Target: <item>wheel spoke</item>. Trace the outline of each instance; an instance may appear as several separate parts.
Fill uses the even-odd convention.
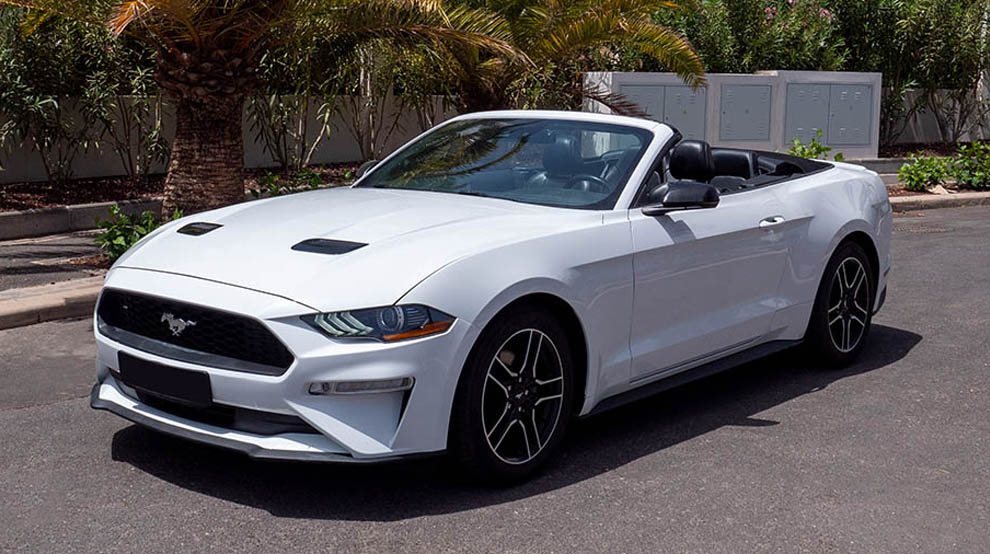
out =
[[[838,279],[840,287],[840,295],[845,295],[847,288],[847,276],[845,267],[844,263],[839,266],[838,273]]]
[[[531,365],[532,375],[535,380],[537,376],[536,369],[539,360],[540,352],[542,346],[544,335],[540,332],[538,339],[536,348]]]
[[[552,384],[556,382],[562,381],[563,377],[559,376],[551,379],[543,380],[536,379],[535,382],[538,386],[542,386]]]
[[[545,401],[549,401],[562,398],[562,394],[554,394],[538,398],[533,406],[537,406]]]
[[[501,414],[495,423],[492,427],[490,431],[486,431],[486,436],[490,439],[491,437],[502,422],[509,411],[510,407],[507,402]]]
[[[863,267],[858,261],[848,260],[846,262],[853,261],[855,264],[855,271],[851,279],[847,279],[846,284],[846,291],[854,289],[860,278],[861,273],[863,273]],[[846,270],[844,275],[848,278],[850,273]]]
[[[507,387],[497,380],[494,375],[488,372],[487,378],[492,382],[501,389],[507,399],[509,397],[509,393]]]
[[[537,451],[542,450],[543,445],[539,435],[539,428],[537,424],[536,417],[536,411],[534,410],[530,412],[531,417],[532,429],[533,437],[535,438],[537,447]]]
[[[853,283],[851,287],[854,295],[858,295],[860,289],[862,285],[866,280],[866,275],[865,271],[861,265],[857,265],[858,269]]]
[[[523,434],[523,439],[525,446],[527,454],[527,461],[533,457],[533,454],[530,442],[529,433],[527,432],[526,425],[522,421],[518,421]]]
[[[518,377],[518,373],[513,371],[496,355],[495,361],[504,371],[508,373],[510,377]]]
[[[511,420],[507,420],[508,422],[502,429],[501,433],[499,433],[500,436],[497,442],[492,446],[493,450],[497,453],[499,448],[502,444],[505,439],[508,435],[514,425],[519,420],[513,419]]]
[[[863,308],[863,307],[859,305],[858,301],[854,300],[853,305],[854,307],[862,313],[864,317],[868,316],[869,311]]]
[[[851,333],[851,320],[844,320],[842,326],[842,338],[843,350],[849,350],[850,337]]]

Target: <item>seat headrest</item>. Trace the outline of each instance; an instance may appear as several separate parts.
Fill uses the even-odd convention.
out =
[[[725,149],[713,149],[712,154],[715,174],[721,176],[733,176],[748,179],[757,174],[756,167],[756,157],[754,153],[749,151]]]
[[[715,173],[711,147],[706,141],[684,140],[674,148],[670,160],[669,171],[674,178],[680,180],[692,180],[702,182],[708,182]]]
[[[577,143],[574,137],[566,135],[560,135],[556,137],[555,141],[545,148],[543,154],[543,165],[547,172],[552,175],[569,175],[573,174],[579,170],[581,161],[580,153],[577,147]]]

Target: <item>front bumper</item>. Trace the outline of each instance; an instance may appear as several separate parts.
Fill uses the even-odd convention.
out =
[[[93,386],[90,396],[90,404],[92,408],[111,412],[135,423],[154,430],[184,439],[241,452],[256,458],[309,461],[340,462],[359,462],[363,460],[349,455],[345,450],[322,435],[295,433],[271,436],[257,435],[232,430],[189,420],[184,420],[173,415],[143,404],[124,393],[118,382],[111,376]]]
[[[296,303],[259,292],[184,276],[118,268],[108,275],[106,286],[166,297],[255,317],[280,338],[296,358],[292,365],[280,376],[251,374],[171,359],[127,346],[96,331],[98,381],[91,394],[91,407],[111,412],[144,426],[186,439],[243,452],[257,458],[343,462],[373,462],[443,451],[446,447],[447,426],[459,372],[475,337],[474,326],[459,320],[444,334],[387,345],[369,341],[335,341],[308,327],[298,317],[313,310]],[[171,367],[208,373],[214,402],[220,406],[299,418],[316,432],[257,434],[189,418],[142,401],[137,393],[117,379],[119,352]],[[412,376],[416,383],[411,391],[338,395],[310,395],[310,382],[364,379],[387,379]]]

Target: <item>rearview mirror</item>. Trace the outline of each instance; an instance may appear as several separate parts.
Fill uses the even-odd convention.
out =
[[[719,194],[717,189],[712,185],[695,181],[674,181],[656,187],[647,194],[647,201],[648,205],[643,208],[643,213],[650,216],[663,215],[672,211],[713,208],[719,204]]]
[[[359,178],[363,176],[374,167],[379,163],[378,160],[368,160],[359,166],[356,171],[356,177]]]

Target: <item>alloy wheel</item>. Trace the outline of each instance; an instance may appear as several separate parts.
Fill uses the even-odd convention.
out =
[[[528,328],[515,332],[499,347],[489,365],[482,392],[482,425],[489,448],[501,461],[511,464],[523,464],[533,459],[545,448],[556,429],[563,405],[564,375],[561,358],[555,343],[539,329]]]
[[[847,257],[838,266],[832,279],[827,312],[827,325],[830,338],[834,347],[842,353],[850,352],[858,345],[864,335],[869,317],[870,286],[866,269],[861,261],[855,257]]]

